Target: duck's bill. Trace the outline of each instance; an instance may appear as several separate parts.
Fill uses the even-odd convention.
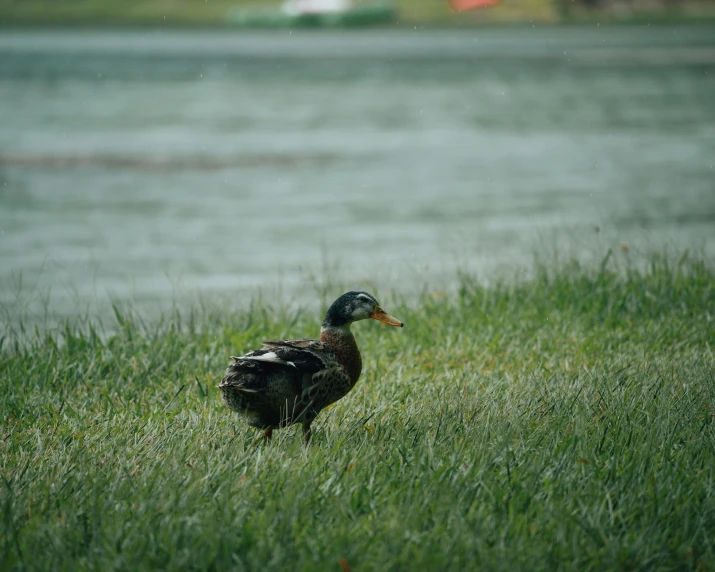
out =
[[[390,326],[401,327],[405,325],[395,318],[385,312],[380,306],[376,306],[374,311],[370,317]]]

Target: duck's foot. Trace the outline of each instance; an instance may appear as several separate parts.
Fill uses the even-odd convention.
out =
[[[312,432],[311,429],[310,425],[303,425],[303,430],[305,438],[305,444],[308,445],[311,437]]]
[[[268,429],[264,431],[264,439],[267,441],[271,440],[273,433],[273,429]]]

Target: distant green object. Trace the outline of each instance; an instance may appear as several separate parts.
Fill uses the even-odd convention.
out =
[[[340,12],[323,12],[290,14],[283,11],[278,7],[271,9],[257,7],[253,9],[249,8],[242,8],[230,10],[225,18],[228,23],[235,26],[249,28],[336,28],[367,27],[388,24],[394,22],[396,17],[396,9],[390,4],[385,3],[359,6]]]

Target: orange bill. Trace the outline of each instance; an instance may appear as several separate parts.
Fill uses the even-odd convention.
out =
[[[390,326],[401,327],[405,325],[395,318],[386,313],[380,306],[375,306],[374,310],[370,317],[377,320]]]

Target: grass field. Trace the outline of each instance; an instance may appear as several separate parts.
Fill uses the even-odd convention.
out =
[[[487,287],[465,275],[455,296],[424,295],[418,302],[404,303],[376,292],[386,310],[406,322],[403,331],[363,322],[353,326],[364,356],[364,375],[352,393],[318,417],[310,447],[304,447],[299,427],[281,431],[267,444],[223,405],[216,387],[230,356],[256,346],[264,337],[316,335],[322,316],[257,301],[249,308],[222,314],[205,309],[173,315],[148,325],[135,312],[117,308],[115,324],[99,327],[80,319],[55,332],[15,332],[7,326],[0,351],[0,570],[342,570],[558,570],[714,570],[715,557],[715,268],[699,257],[651,258],[645,268],[629,264],[628,253],[617,253],[591,269],[574,264],[548,265],[527,280],[500,282]],[[327,301],[340,290],[332,286],[319,293]]]

